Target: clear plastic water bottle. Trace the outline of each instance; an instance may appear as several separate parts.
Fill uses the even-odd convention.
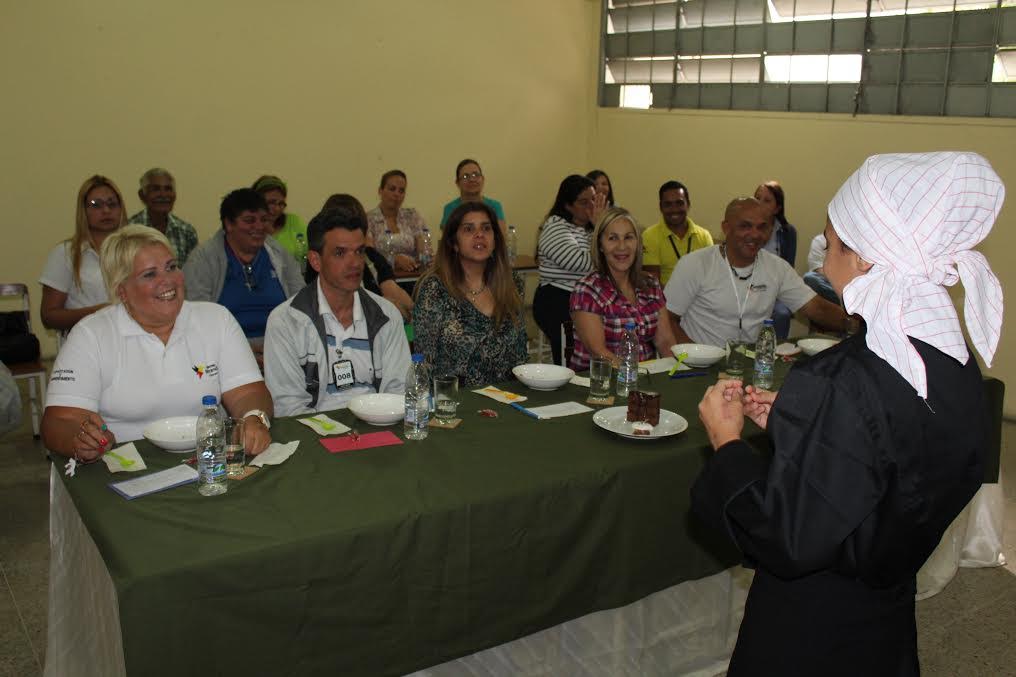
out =
[[[430,414],[430,382],[429,373],[421,353],[413,353],[412,360],[406,379],[404,427],[404,436],[410,440],[424,440],[428,435],[428,426]]]
[[[515,225],[508,225],[507,244],[508,256],[510,264],[514,266],[516,262],[518,250],[518,237]]]
[[[380,251],[391,266],[394,268],[395,259],[394,242],[394,237],[390,229],[386,228],[380,242]]]
[[[756,341],[754,367],[753,385],[760,389],[771,390],[773,385],[774,364],[775,360],[776,337],[773,320],[766,319]]]
[[[223,424],[215,396],[207,395],[201,399],[204,410],[197,420],[196,427],[198,483],[198,490],[201,495],[210,496],[222,494],[227,491],[227,471]]]
[[[307,260],[309,248],[306,238],[303,233],[296,233],[297,249],[297,258],[301,269],[301,273],[306,273],[307,267]]]
[[[634,321],[628,321],[625,325],[625,331],[621,341],[617,355],[619,359],[618,373],[616,383],[616,394],[621,397],[627,397],[630,391],[637,388],[639,348],[639,344],[635,329]]]
[[[421,268],[426,268],[430,266],[433,260],[433,250],[431,234],[428,228],[425,225],[421,232],[419,250],[418,261]]]

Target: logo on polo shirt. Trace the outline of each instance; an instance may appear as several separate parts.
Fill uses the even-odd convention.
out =
[[[211,377],[217,375],[218,371],[217,364],[213,363],[208,364],[197,364],[192,366],[192,370],[198,377],[200,380],[205,374]]]

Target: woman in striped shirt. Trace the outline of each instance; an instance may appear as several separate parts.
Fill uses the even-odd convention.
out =
[[[562,364],[560,337],[562,323],[570,320],[569,301],[576,282],[594,268],[589,249],[591,224],[597,203],[593,182],[584,176],[570,175],[561,182],[554,204],[540,230],[537,250],[540,278],[533,304],[535,322],[549,339],[555,364]]]

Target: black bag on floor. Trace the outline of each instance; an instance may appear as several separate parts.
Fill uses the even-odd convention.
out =
[[[0,360],[7,365],[24,362],[33,362],[38,360],[40,356],[40,345],[37,337],[29,332],[29,327],[23,311],[10,311],[8,312],[0,312]]]

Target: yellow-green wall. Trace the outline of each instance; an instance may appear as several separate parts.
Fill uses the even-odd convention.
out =
[[[167,166],[177,175],[179,212],[206,237],[216,229],[220,196],[266,172],[282,175],[290,184],[289,208],[309,219],[331,192],[351,192],[373,207],[379,174],[392,167],[404,168],[410,178],[407,204],[419,208],[430,223],[437,223],[442,204],[456,194],[451,179],[456,161],[469,155],[482,161],[489,194],[503,201],[509,221],[518,225],[527,249],[563,175],[602,166],[612,176],[619,201],[647,223],[656,219],[656,188],[667,178],[681,178],[692,190],[694,218],[717,233],[724,203],[769,178],[779,178],[788,191],[788,213],[800,232],[799,268],[803,268],[808,241],[822,226],[826,202],[846,176],[870,153],[967,148],[986,154],[1009,186],[1016,186],[1016,124],[1010,122],[764,114],[609,110],[595,108],[600,4],[599,0],[454,0],[440,1],[305,0],[292,3],[98,0],[88,4],[46,1],[6,4],[0,24],[0,84],[3,92],[4,151],[0,156],[0,184],[8,187],[7,245],[0,254],[3,280],[31,282],[37,329],[39,288],[35,283],[48,249],[71,233],[75,194],[83,178],[98,171],[114,178],[126,194],[131,213],[140,207],[135,194],[137,177],[150,166]],[[1007,206],[983,249],[1009,292],[1016,293],[1016,274],[1004,266],[1016,236],[1006,229],[1014,209]],[[1006,344],[1008,321],[992,373],[1009,382],[1016,373],[1016,358]],[[43,351],[51,355],[55,344],[46,338]]]
[[[140,208],[136,181],[146,168],[163,165],[175,173],[178,191],[177,214],[195,224],[202,239],[216,230],[220,196],[266,172],[280,175],[290,184],[289,209],[309,219],[332,192],[353,192],[370,210],[377,202],[377,181],[384,170],[401,167],[409,176],[408,206],[416,206],[435,227],[443,204],[458,194],[452,180],[457,162],[466,156],[479,159],[487,177],[487,193],[503,202],[509,222],[518,224],[527,249],[563,175],[586,168],[595,86],[599,2],[592,0],[451,0],[436,2],[413,0],[299,0],[291,3],[103,0],[88,2],[6,2],[0,27],[0,89],[3,93],[4,151],[0,156],[0,184],[8,187],[7,245],[0,254],[3,281],[30,281],[38,330],[39,274],[49,248],[72,233],[76,192],[85,177],[98,172],[114,178],[126,195],[130,214]],[[52,354],[56,344],[46,336],[43,353]]]
[[[647,225],[658,220],[657,189],[667,179],[676,178],[688,186],[692,199],[691,218],[719,236],[724,206],[735,196],[753,193],[758,184],[769,179],[779,179],[786,192],[786,213],[799,232],[797,268],[804,273],[809,242],[825,225],[826,206],[837,189],[867,156],[878,153],[944,150],[972,150],[989,159],[1011,193],[993,231],[980,248],[1001,280],[1003,291],[1011,302],[1016,299],[1016,268],[1009,264],[1016,249],[1016,205],[1016,121],[949,120],[889,117],[677,111],[644,111],[600,109],[594,115],[592,164],[606,168],[613,181],[616,199]],[[1016,322],[1011,313],[1005,318],[1000,345],[989,373],[1009,383],[1016,383],[1016,353],[1012,349]],[[1016,416],[1016,399],[1008,397],[1005,415]]]

